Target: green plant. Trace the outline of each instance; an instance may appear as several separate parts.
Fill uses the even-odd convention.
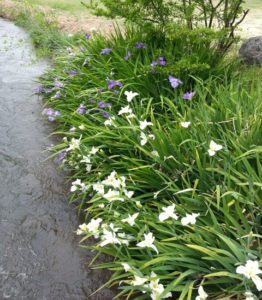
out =
[[[178,25],[184,24],[190,30],[203,27],[211,29],[217,28],[220,33],[219,46],[220,55],[223,56],[228,50],[232,44],[239,39],[235,36],[235,31],[239,24],[243,21],[249,11],[243,9],[244,0],[222,0],[218,1],[210,0],[178,0],[174,1],[154,0],[124,0],[120,1],[106,0],[101,0],[105,8],[97,7],[93,0],[89,7],[93,8],[96,13],[100,15],[105,15],[109,17],[120,17],[139,26],[148,26],[156,28],[163,36],[168,31]]]
[[[225,77],[221,83],[212,77],[204,80],[194,76],[194,96],[183,100],[183,93],[190,91],[189,81],[180,78],[185,83],[172,88],[170,74],[163,71],[167,65],[159,65],[159,46],[140,42],[141,33],[129,30],[124,37],[119,30],[109,38],[94,33],[88,42],[83,38],[81,51],[72,44],[73,59],[68,61],[68,52],[57,58],[55,70],[49,71],[41,81],[47,105],[44,115],[56,121],[58,129],[55,133],[62,141],[53,148],[53,156],[60,155],[61,166],[72,171],[72,202],[78,203],[78,209],[86,212],[86,222],[80,226],[77,233],[83,234],[83,247],[114,256],[114,261],[97,267],[110,269],[114,273],[107,285],[120,284],[120,295],[133,296],[137,299],[162,299],[171,293],[174,299],[195,299],[203,286],[210,299],[245,299],[245,292],[252,292],[255,300],[261,298],[253,281],[236,272],[239,266],[244,266],[248,260],[261,262],[261,185],[261,116],[262,112],[260,84],[254,74],[247,78],[244,71],[233,77]],[[91,236],[99,238],[94,246],[85,245],[84,240]],[[156,74],[151,73],[151,63],[157,59]],[[126,97],[130,91],[138,93],[131,100]],[[217,143],[215,149],[211,144],[211,139]],[[146,72],[148,65],[150,72]]]

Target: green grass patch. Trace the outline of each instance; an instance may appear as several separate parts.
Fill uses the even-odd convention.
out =
[[[46,1],[40,0],[29,0],[23,1],[17,1],[19,2],[26,3],[30,5],[39,5],[44,6],[55,9],[56,10],[67,12],[74,15],[79,14],[89,14],[89,11],[81,4],[81,0],[77,0],[73,1],[69,0],[44,0]],[[84,9],[84,13],[83,11]]]

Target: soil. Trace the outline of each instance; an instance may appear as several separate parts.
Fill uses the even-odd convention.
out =
[[[261,4],[261,8],[254,9],[250,9],[250,10],[246,18],[240,26],[241,30],[240,33],[242,37],[247,38],[257,36],[262,36],[262,2]]]
[[[58,11],[46,6],[39,6],[37,5],[30,9],[31,13],[38,12],[43,12],[48,20],[57,24],[58,28],[64,32],[70,33],[89,32],[93,29],[101,32],[107,34],[113,31],[114,25],[114,21],[107,19],[103,17],[98,17],[90,15],[84,16],[71,16],[64,12]],[[14,20],[19,13],[25,7],[21,4],[10,0],[0,0],[0,14],[1,16],[10,20]]]

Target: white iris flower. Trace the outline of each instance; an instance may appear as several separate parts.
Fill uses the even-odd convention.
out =
[[[119,110],[118,115],[125,114],[132,114],[132,110],[129,106],[128,104],[127,106],[123,107],[121,107],[120,112]]]
[[[204,290],[202,286],[201,285],[198,289],[198,294],[199,294],[196,298],[195,300],[206,300],[208,296],[208,295]]]
[[[140,286],[144,284],[148,279],[146,278],[144,278],[134,275],[135,281],[134,279],[131,283],[131,285],[137,286]]]
[[[211,140],[208,151],[209,155],[210,156],[214,156],[216,152],[222,149],[222,145],[217,144],[212,140]]]
[[[138,247],[143,247],[141,248],[148,247],[153,249],[158,253],[159,253],[156,247],[153,243],[154,243],[155,238],[151,232],[147,233],[149,234],[144,234],[145,240],[140,242],[140,243],[137,244]]]
[[[99,228],[100,224],[102,221],[101,217],[96,219],[92,219],[87,225],[88,232],[92,233],[92,235],[93,233],[95,238],[98,238],[99,234]]]
[[[68,148],[66,150],[67,152],[72,150],[79,149],[80,147],[80,142],[81,136],[80,139],[71,138],[73,139],[71,139],[71,143],[70,143]]]
[[[162,207],[163,212],[159,214],[159,220],[162,222],[167,219],[170,218],[172,218],[176,220],[178,219],[178,217],[175,213],[174,210],[175,212],[175,204],[172,205],[167,207]]]
[[[114,191],[116,190],[109,189],[109,191],[105,194],[102,196],[110,202],[115,201],[119,201],[123,202],[124,200],[124,199],[120,197],[120,192],[118,191]]]
[[[259,270],[259,265],[258,261],[256,261],[248,260],[245,266],[238,266],[235,273],[242,274],[249,279],[253,279],[252,280],[256,286],[256,287],[260,292],[262,289],[262,280],[258,275],[258,274],[262,274],[262,270],[260,268]]]
[[[135,220],[139,214],[140,213],[136,213],[131,216],[130,214],[128,214],[128,218],[124,219],[122,219],[122,222],[126,222],[131,226],[133,226],[135,224]]]
[[[189,224],[195,224],[196,222],[196,218],[201,214],[197,213],[198,214],[194,213],[193,214],[189,215],[191,214],[186,214],[186,217],[183,217],[181,220],[182,225],[185,226]]]
[[[143,130],[148,126],[152,126],[154,124],[151,122],[147,122],[147,120],[142,121],[138,122],[140,123],[140,129]]]
[[[151,294],[151,298],[152,300],[156,300],[160,298],[159,297],[164,290],[164,288],[163,284],[159,283],[159,279],[152,279],[149,284],[149,288],[150,288],[152,292]],[[164,295],[163,299],[167,298],[172,297],[172,293],[170,292],[165,296]],[[151,272],[151,277],[156,277],[157,275],[153,272]]]
[[[129,102],[131,102],[134,97],[138,95],[138,93],[130,91],[125,91],[124,95],[125,94],[127,98],[128,103]]]
[[[127,272],[132,271],[132,269],[127,263],[123,263],[120,265],[122,265],[126,273]]]
[[[83,234],[88,231],[87,224],[86,223],[82,223],[84,224],[79,225],[79,227],[76,232],[77,235],[79,235]]]
[[[104,185],[100,183],[95,183],[97,184],[93,184],[93,190],[94,190],[100,195],[104,195]]]
[[[181,126],[185,128],[188,128],[191,123],[192,122],[181,122]]]

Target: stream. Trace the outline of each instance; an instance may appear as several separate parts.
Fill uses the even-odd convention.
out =
[[[27,34],[20,28],[8,21],[0,19],[0,168],[0,299],[52,300],[113,299],[115,292],[105,289],[90,297],[88,296],[108,280],[108,273],[104,270],[92,270],[87,266],[95,254],[78,246],[80,238],[75,234],[79,219],[76,211],[68,203],[70,196],[70,186],[66,182],[62,171],[57,170],[58,163],[52,159],[44,161],[50,154],[42,151],[55,142],[47,137],[51,130],[50,124],[41,121],[42,102],[38,97],[32,95],[32,88],[37,85],[34,81],[41,75],[48,66],[47,62],[38,60],[34,56],[34,51]]]

